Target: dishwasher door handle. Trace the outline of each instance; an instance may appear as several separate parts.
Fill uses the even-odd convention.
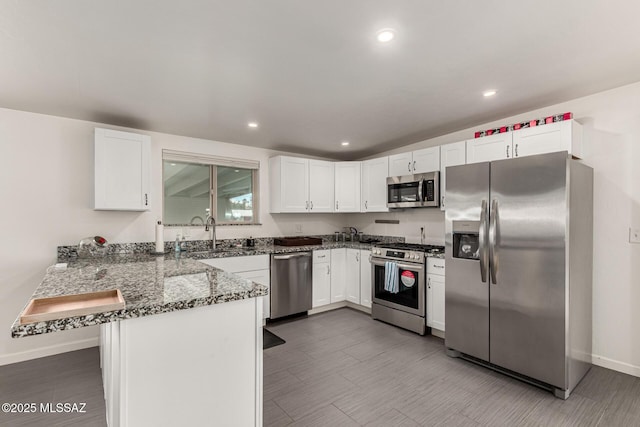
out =
[[[273,258],[275,260],[285,260],[299,257],[310,256],[310,252],[307,252],[303,253],[297,253],[286,255],[274,255]]]

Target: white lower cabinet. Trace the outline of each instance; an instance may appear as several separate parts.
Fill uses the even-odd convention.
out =
[[[350,248],[340,248],[329,250],[318,250],[313,252],[313,308],[335,303],[347,301],[351,303],[371,308],[371,266],[369,260],[370,251]]]
[[[241,277],[269,287],[269,295],[262,297],[263,301],[263,318],[270,318],[270,260],[269,255],[255,255],[253,256],[234,257],[206,259],[200,261],[208,265],[221,269],[230,273],[236,274]]]
[[[331,303],[331,250],[318,250],[313,252],[312,283],[312,307],[315,308],[326,305]]]
[[[445,266],[444,259],[434,258],[428,258],[427,263],[427,326],[441,331],[445,331]]]
[[[372,279],[372,271],[371,264],[369,260],[371,254],[371,250],[360,250],[360,305],[371,308],[372,291]]]
[[[258,270],[241,272],[235,273],[239,276],[245,279],[247,279],[259,284],[267,286],[270,290],[270,269],[264,269],[262,270]],[[263,318],[265,319],[270,318],[270,295],[266,295],[268,296],[262,297],[263,301]]]
[[[346,272],[345,276],[346,288],[346,300],[355,304],[360,304],[360,250],[358,249],[347,248],[346,253]]]
[[[343,301],[346,299],[346,248],[331,249],[331,294],[330,301],[331,303]]]

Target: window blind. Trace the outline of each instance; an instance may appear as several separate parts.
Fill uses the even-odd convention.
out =
[[[164,149],[162,151],[163,160],[192,163],[232,167],[246,169],[259,169],[260,163],[259,161],[227,157],[202,154],[197,154],[172,150]]]

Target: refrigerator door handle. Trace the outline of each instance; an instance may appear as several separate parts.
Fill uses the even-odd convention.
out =
[[[498,222],[498,203],[497,199],[492,200],[490,217],[489,234],[489,241],[490,263],[491,283],[497,284],[498,259],[497,248]]]
[[[479,242],[479,255],[481,278],[481,282],[486,283],[487,281],[487,266],[488,262],[487,247],[486,234],[487,222],[487,201],[482,199],[481,208],[479,230],[478,238]]]

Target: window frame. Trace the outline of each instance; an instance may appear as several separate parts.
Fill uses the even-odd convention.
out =
[[[207,155],[203,154],[189,153],[163,149],[162,152],[162,218],[164,224],[165,208],[165,185],[164,168],[165,162],[176,162],[205,165],[209,167],[210,180],[209,197],[209,207],[210,213],[216,221],[216,225],[225,226],[249,226],[261,225],[260,220],[260,161]],[[251,170],[252,176],[251,180],[252,190],[252,204],[253,218],[251,222],[220,221],[217,215],[217,166]],[[174,226],[189,226],[202,227],[202,224],[181,224],[167,223],[165,226],[169,227]]]

